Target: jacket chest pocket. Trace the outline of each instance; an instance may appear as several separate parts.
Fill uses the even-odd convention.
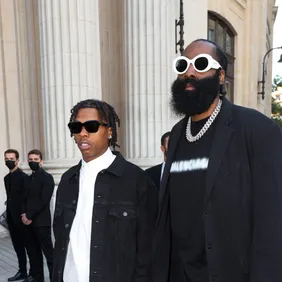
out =
[[[61,238],[68,238],[75,215],[75,207],[69,204],[61,203],[56,205],[56,209],[55,207],[53,226],[55,236],[55,238],[57,234]]]
[[[109,217],[111,224],[111,228],[114,236],[120,241],[125,243],[133,237],[136,236],[136,230],[137,212],[135,207],[126,207],[120,206],[118,207],[111,207],[109,210]]]

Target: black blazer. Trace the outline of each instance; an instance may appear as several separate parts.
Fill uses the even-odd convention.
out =
[[[32,226],[51,226],[50,201],[53,193],[54,187],[54,180],[51,174],[47,173],[44,169],[40,168],[36,173],[30,175],[25,185],[25,196],[23,200],[22,213],[26,213],[26,217],[32,220]]]
[[[162,168],[162,164],[160,164],[155,166],[154,166],[147,169],[145,171],[150,177],[152,179],[156,186],[159,191],[160,185],[160,180]]]
[[[231,104],[227,99],[223,98],[223,105],[220,113],[216,121],[216,125],[207,173],[205,203],[203,216],[206,240],[206,251],[210,281],[225,282],[276,282],[282,280],[282,160],[282,136],[280,128],[271,120],[257,111]],[[170,274],[170,255],[171,249],[169,199],[169,193],[167,189],[171,166],[181,135],[185,129],[187,122],[187,116],[174,127],[170,136],[168,155],[160,190],[160,208],[157,223],[153,258],[154,276],[154,282],[167,282]]]
[[[7,199],[7,212],[8,222],[12,221],[14,224],[21,225],[21,204],[22,196],[24,192],[24,184],[27,179],[28,179],[28,175],[18,168],[18,169],[11,173],[8,173],[4,178],[4,182],[6,191]]]

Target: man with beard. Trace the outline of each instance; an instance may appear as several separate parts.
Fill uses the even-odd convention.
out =
[[[161,150],[163,153],[164,162],[160,164],[149,168],[144,171],[151,177],[151,178],[155,184],[158,190],[159,190],[161,180],[163,173],[164,168],[167,155],[168,145],[168,143],[170,132],[167,132],[163,134],[161,138]]]
[[[199,39],[189,44],[181,57],[175,59],[173,66],[178,76],[172,87],[171,105],[175,113],[186,116],[173,128],[170,137],[168,155],[160,190],[160,209],[157,222],[153,259],[154,273],[153,282],[261,282],[265,281],[274,282],[281,281],[282,275],[282,173],[282,136],[280,128],[270,119],[257,111],[231,104],[222,94],[225,74],[227,70],[227,59],[221,48],[209,40]]]

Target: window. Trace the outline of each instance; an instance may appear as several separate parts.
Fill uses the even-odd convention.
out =
[[[214,42],[223,48],[226,53],[228,61],[228,67],[226,75],[226,82],[225,89],[227,93],[226,95],[229,100],[234,101],[234,63],[235,59],[234,54],[234,39],[235,35],[229,26],[225,21],[214,14],[209,12],[208,15],[208,39]]]

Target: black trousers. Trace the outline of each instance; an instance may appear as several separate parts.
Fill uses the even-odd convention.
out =
[[[19,270],[22,274],[27,272],[27,261],[25,245],[24,236],[25,228],[19,219],[16,223],[12,218],[8,210],[7,213],[7,221],[11,239],[15,251],[18,259],[18,264]],[[20,214],[19,217],[20,219]]]
[[[53,268],[53,246],[51,236],[51,227],[46,226],[38,227],[30,225],[31,226],[26,226],[25,231],[25,235],[28,253],[30,261],[30,275],[39,282],[44,281],[43,258],[42,252],[46,259],[50,277],[50,281]]]

